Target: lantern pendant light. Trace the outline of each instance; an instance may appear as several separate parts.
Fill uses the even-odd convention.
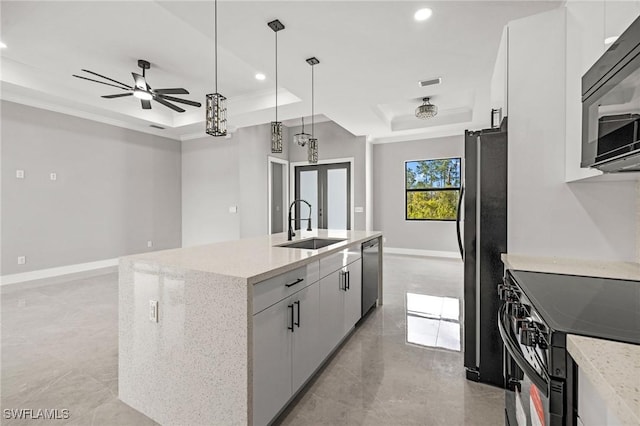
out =
[[[315,136],[314,131],[314,66],[319,64],[319,59],[313,57],[306,60],[309,65],[311,65],[311,83],[312,93],[311,102],[312,110],[311,114],[312,124],[311,137],[308,142],[308,162],[314,164],[318,162],[318,140]]]
[[[218,45],[217,38],[218,27],[217,20],[217,0],[215,0],[214,5],[215,21],[214,44],[215,66],[215,93],[209,94],[206,95],[206,133],[214,137],[227,136],[227,120],[226,97],[218,92],[218,54],[217,49]]]
[[[278,122],[278,68],[277,63],[278,55],[277,45],[278,47],[277,38],[277,33],[285,28],[283,24],[277,19],[268,23],[268,26],[275,32],[275,81],[276,85],[275,104],[275,121],[271,122],[271,153],[282,153],[283,149],[282,144],[282,122]]]

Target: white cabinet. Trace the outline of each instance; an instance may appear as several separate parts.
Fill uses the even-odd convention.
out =
[[[320,282],[320,352],[326,357],[339,343],[342,339],[353,327],[361,317],[361,258],[325,277]]]
[[[316,282],[254,315],[253,320],[253,419],[256,426],[268,424],[307,380],[322,361],[318,348],[319,323],[318,319],[319,301],[319,283]]]
[[[276,416],[306,382],[361,317],[361,291],[362,285],[360,247],[356,246],[323,258],[316,262],[254,285],[253,348],[253,426],[267,425]],[[327,275],[318,282],[318,276]]]
[[[253,413],[254,425],[266,425],[288,401],[291,395],[291,366],[292,358],[291,331],[287,328],[291,326],[291,318],[289,313],[291,304],[290,299],[285,299],[254,316],[253,342]]]
[[[344,295],[344,331],[343,335],[350,331],[361,318],[362,302],[362,262],[360,258],[346,267],[347,289]]]

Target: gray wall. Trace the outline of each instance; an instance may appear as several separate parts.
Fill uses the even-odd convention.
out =
[[[510,23],[509,37],[509,131],[508,249],[512,253],[542,256],[553,256],[608,260],[635,260],[637,220],[635,182],[593,182],[565,183],[565,97],[566,86],[562,77],[565,60],[564,44],[557,42],[564,40],[564,9],[558,9]]]
[[[373,145],[373,228],[383,232],[388,247],[457,253],[458,249],[455,222],[427,221],[405,221],[405,184],[404,161],[456,157],[463,157],[464,151],[464,135],[450,137]]]
[[[182,219],[183,233],[182,243],[184,247],[268,234],[268,156],[287,159],[289,132],[284,128],[283,154],[270,154],[270,124],[265,124],[238,129],[230,138],[215,138],[207,136],[199,139],[182,142],[182,159],[183,179],[182,183],[183,203]],[[237,206],[237,212],[233,213],[228,210],[233,206]]]
[[[180,142],[116,127],[62,114],[2,101],[1,153],[2,157],[2,275],[107,259],[150,250],[179,247],[181,242],[181,177]],[[16,169],[25,170],[25,179],[16,179]],[[27,256],[26,265],[17,265],[17,256]],[[56,182],[48,179],[51,172],[58,173]],[[153,248],[147,249],[147,240],[153,241]]]
[[[314,133],[318,141],[318,159],[321,161],[341,158],[354,157],[354,163],[353,171],[354,179],[354,207],[363,207],[363,213],[355,213],[353,230],[364,230],[366,225],[364,220],[366,219],[364,210],[365,204],[365,136],[355,136],[334,122],[329,121],[316,124]],[[289,141],[291,145],[289,157],[290,163],[307,161],[307,147],[294,146],[292,141]],[[290,135],[293,135],[301,131],[301,126],[289,128]],[[310,131],[308,125],[305,130]]]

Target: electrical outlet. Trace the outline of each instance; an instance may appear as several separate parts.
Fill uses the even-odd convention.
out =
[[[24,179],[25,174],[24,170],[16,170],[16,178],[19,179]]]
[[[52,181],[56,181],[57,179],[57,173],[53,172],[51,173],[50,174],[50,180]]]
[[[153,246],[152,241],[148,240],[150,241],[147,241],[147,247],[150,248]]]
[[[150,300],[149,303],[149,318],[151,322],[153,322],[157,323],[158,321],[158,301],[154,300]]]
[[[18,265],[22,265],[26,264],[26,256],[18,256],[17,261]]]
[[[230,206],[229,209],[229,213],[237,213],[237,206]]]

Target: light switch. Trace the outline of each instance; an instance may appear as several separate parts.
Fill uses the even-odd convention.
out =
[[[229,213],[237,213],[237,206],[230,206],[229,209]]]
[[[151,322],[153,322],[157,323],[158,321],[158,301],[154,300],[150,300],[149,303],[149,318]]]
[[[23,171],[25,170],[16,170],[16,178],[20,179],[24,179],[25,172]]]

